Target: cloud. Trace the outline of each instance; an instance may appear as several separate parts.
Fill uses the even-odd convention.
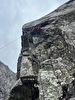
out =
[[[60,5],[69,0],[1,0],[0,5],[0,47],[1,47],[7,44],[12,41],[21,36],[22,32],[21,34],[22,29],[22,25],[26,23],[37,19],[44,16],[45,15],[49,13],[55,9]],[[2,61],[9,66],[12,71],[16,72],[17,68],[17,62],[21,47],[21,41],[19,38],[18,40],[11,44],[12,45],[7,46],[3,49],[0,50],[0,60]]]

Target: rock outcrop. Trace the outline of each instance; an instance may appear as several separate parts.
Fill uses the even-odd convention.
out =
[[[70,1],[61,6],[57,9],[51,13],[45,16],[38,20],[25,24],[22,29],[23,34],[21,38],[22,38],[22,46],[21,53],[18,60],[17,75],[17,81],[14,86],[10,93],[10,96],[8,100],[75,100],[75,0],[70,0]]]
[[[5,100],[9,93],[13,84],[16,82],[16,74],[11,71],[8,67],[9,66],[7,66],[0,61],[0,100]]]

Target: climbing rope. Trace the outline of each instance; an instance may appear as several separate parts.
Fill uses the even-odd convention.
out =
[[[13,43],[22,37],[23,37],[28,34],[23,34],[25,35],[21,36],[14,40],[5,45],[1,47],[0,46],[0,50],[1,50],[9,45]],[[45,80],[46,86],[48,87],[48,85],[45,75],[43,75]],[[31,31],[31,32],[27,33],[30,34],[35,28],[34,27]],[[50,66],[53,71],[51,72],[55,72],[54,71],[52,67],[50,63]],[[43,29],[40,27],[38,27],[38,29]],[[47,54],[46,57],[47,59]],[[42,68],[42,65],[41,66]],[[43,73],[43,70],[42,71]],[[48,88],[48,89],[49,89],[50,88]]]
[[[48,83],[47,83],[46,76],[44,75],[44,72],[43,72],[42,65],[41,65],[41,70],[42,70],[43,76],[45,80],[45,83],[49,91],[50,90],[48,86]],[[52,71],[52,83],[53,83],[53,76],[55,73],[53,68],[50,62],[49,62],[50,67]],[[51,100],[51,97],[49,93],[49,100]],[[54,96],[54,92],[52,91],[53,96]],[[52,89],[53,89],[53,84],[52,84]],[[46,55],[46,59],[47,59],[47,55]],[[41,79],[41,75],[40,75],[40,79]],[[53,100],[54,100],[54,97]],[[41,58],[41,56],[40,57]],[[41,52],[40,52],[41,53]],[[41,54],[40,55],[41,55]],[[44,91],[43,91],[44,92]],[[44,93],[43,93],[44,94]]]
[[[0,46],[0,50],[6,47],[16,41],[21,38],[21,36],[16,39],[3,46],[1,48]]]
[[[3,49],[16,41],[22,37],[25,37],[23,36],[28,35],[26,34],[25,34],[21,36],[12,41],[1,47],[0,46],[0,50]],[[33,28],[28,34],[30,34],[34,29],[37,29],[35,28]],[[36,28],[38,29],[43,29],[41,27]]]

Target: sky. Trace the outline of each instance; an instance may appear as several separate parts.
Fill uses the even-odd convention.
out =
[[[70,0],[0,0],[0,61],[1,61],[8,66],[9,66],[10,69],[15,72],[17,71],[17,63],[18,59],[21,49],[21,39],[19,38],[22,34],[22,26],[26,23],[33,21],[42,17],[51,12],[57,8],[61,5]],[[18,39],[15,41],[13,40]],[[12,42],[13,41],[15,42]],[[13,43],[10,43],[11,42]]]

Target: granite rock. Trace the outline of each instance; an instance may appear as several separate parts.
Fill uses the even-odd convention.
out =
[[[16,74],[9,69],[8,66],[7,66],[0,61],[0,100],[5,100],[6,98],[10,92],[12,86],[16,81]]]
[[[74,100],[75,98],[75,0],[70,0],[70,1],[61,6],[57,9],[49,14],[35,21],[23,25],[22,30],[23,34],[21,38],[22,40],[21,45],[22,43],[22,45],[21,53],[18,60],[17,73],[17,77],[18,81],[20,78],[22,82],[22,85],[20,86],[18,85],[17,84],[17,89],[18,87],[23,90],[19,92],[18,89],[16,91],[22,94],[22,96],[19,96],[19,99],[17,93],[12,92],[11,91],[9,100],[51,100]],[[24,92],[22,92],[27,90],[28,90],[25,95]],[[14,86],[14,88],[12,90],[16,88]],[[17,95],[15,98],[16,93]],[[34,99],[33,97],[34,95]]]

